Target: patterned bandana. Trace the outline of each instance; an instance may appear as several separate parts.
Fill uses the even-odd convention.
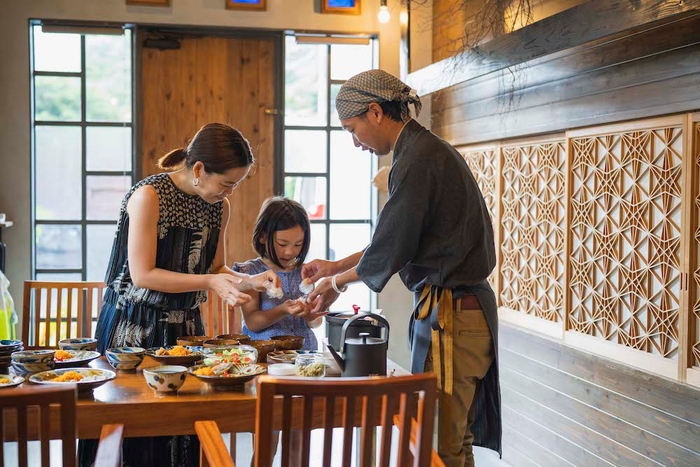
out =
[[[397,101],[401,103],[401,118],[405,121],[409,116],[409,104],[414,104],[416,117],[420,114],[422,105],[416,91],[395,77],[382,70],[370,70],[355,75],[343,84],[336,98],[336,109],[341,120],[351,118],[367,112],[370,103],[375,102],[380,104],[389,101]]]

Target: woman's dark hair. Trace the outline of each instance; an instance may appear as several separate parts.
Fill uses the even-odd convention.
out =
[[[309,250],[310,242],[310,223],[306,210],[299,202],[283,197],[273,197],[265,200],[256,221],[253,236],[253,246],[256,252],[263,258],[268,258],[277,266],[286,269],[280,262],[276,254],[274,246],[274,236],[277,231],[286,230],[300,225],[304,233],[304,238],[301,250],[296,259],[298,265],[303,263]],[[265,243],[261,242],[265,238]]]
[[[210,123],[203,126],[195,135],[187,147],[175,149],[159,159],[158,167],[162,169],[172,169],[185,165],[191,168],[197,161],[202,162],[206,172],[221,174],[231,169],[251,166],[255,161],[250,145],[246,138],[237,130],[228,125],[219,123]]]

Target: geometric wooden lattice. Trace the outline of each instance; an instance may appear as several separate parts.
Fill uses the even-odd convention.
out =
[[[692,353],[689,358],[691,366],[700,367],[700,190],[697,185],[700,180],[700,123],[695,123],[693,131],[694,135],[694,145],[692,154],[694,162],[693,167],[695,177],[696,185],[693,189],[696,194],[694,201],[694,212],[693,239],[695,243],[695,255],[692,274],[693,279],[690,285],[694,288],[691,295],[694,299],[692,306],[692,317],[694,333],[691,333],[692,341]]]
[[[678,357],[679,340],[681,203],[683,133],[681,125],[652,130],[623,132],[610,135],[571,138],[571,180],[572,186],[570,238],[570,305],[568,329],[671,359]]]
[[[493,227],[496,244],[498,241],[498,225],[494,222],[498,218],[497,207],[498,194],[496,182],[498,174],[498,152],[494,149],[467,151],[463,153],[465,159],[472,173],[476,180],[486,204]],[[490,284],[496,291],[496,280],[497,271],[495,268],[488,278]]]
[[[500,302],[504,307],[553,322],[562,323],[564,313],[563,292],[565,285],[565,261],[564,240],[566,233],[566,195],[565,191],[566,167],[566,152],[565,141],[557,141],[502,148],[501,238],[500,253]]]

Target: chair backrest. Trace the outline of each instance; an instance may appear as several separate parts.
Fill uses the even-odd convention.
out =
[[[0,427],[6,428],[0,441],[0,460],[4,458],[4,441],[18,441],[18,466],[23,467],[28,465],[27,441],[37,439],[36,433],[40,441],[41,453],[41,466],[50,466],[49,445],[52,432],[58,432],[50,426],[56,422],[60,428],[62,444],[62,466],[76,466],[76,439],[77,435],[75,418],[76,396],[77,392],[75,385],[70,384],[65,386],[55,387],[31,387],[14,389],[6,392],[0,398]],[[60,421],[51,416],[50,407],[59,404]]]
[[[369,466],[373,458],[374,427],[381,426],[380,453],[375,465],[382,466],[396,465],[429,466],[431,457],[437,385],[434,374],[422,374],[384,378],[329,378],[322,381],[307,379],[276,378],[263,375],[258,378],[257,387],[258,396],[256,417],[255,460],[256,467],[266,467],[271,466],[273,431],[282,426],[282,465],[290,465],[290,435],[292,431],[300,431],[301,441],[301,466],[309,466],[311,429],[323,427],[323,466],[331,466],[334,420],[342,416],[342,466],[351,466],[353,427],[361,427],[359,467]],[[398,450],[396,459],[391,461],[392,431],[394,415],[398,415]],[[411,420],[415,420],[415,444],[411,445]]]
[[[92,337],[101,307],[104,290],[106,286],[104,282],[71,281],[62,282],[24,281],[24,289],[22,326],[22,336],[25,346],[50,347],[58,347],[58,341],[65,338],[80,337]]]
[[[213,337],[222,334],[236,334],[241,333],[241,313],[239,307],[232,307],[214,292],[208,290],[207,297],[207,301],[200,304],[200,310],[205,330],[205,335]]]

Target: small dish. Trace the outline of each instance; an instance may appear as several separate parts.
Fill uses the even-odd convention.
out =
[[[276,376],[296,376],[296,368],[294,364],[284,363],[276,363],[274,364],[270,364],[267,369],[269,375]]]
[[[164,365],[160,366],[144,368],[143,374],[148,386],[158,392],[175,392],[179,390],[184,383],[187,373],[187,367],[179,365]]]
[[[214,338],[210,336],[182,336],[176,340],[177,345],[184,346],[202,346],[204,342]]]
[[[205,368],[212,368],[206,365],[199,365],[189,368],[189,373],[207,384],[212,388],[216,390],[230,390],[240,386],[253,379],[257,376],[266,372],[266,368],[261,365],[253,364],[245,367],[244,373],[240,373],[232,367],[231,372],[224,375],[205,375],[195,373]]]
[[[277,350],[267,354],[267,363],[274,364],[294,364],[296,359],[299,354],[296,350]]]
[[[302,336],[286,335],[272,336],[271,340],[275,341],[275,350],[299,350],[303,348],[306,339]]]
[[[58,344],[60,349],[65,350],[96,350],[98,341],[97,339],[91,338],[74,338],[64,339],[60,340]]]
[[[110,370],[91,368],[66,368],[36,373],[28,378],[31,383],[38,384],[52,385],[71,384],[76,384],[79,392],[90,391],[116,378],[116,373]],[[54,381],[58,378],[65,375],[68,376],[80,376],[81,380]],[[75,375],[66,375],[71,372],[75,373]]]
[[[145,349],[138,347],[118,347],[107,349],[105,353],[108,362],[114,369],[122,371],[134,371],[142,362],[146,353]]]
[[[233,339],[210,339],[202,343],[203,347],[208,348],[212,348],[232,346],[236,346],[240,344],[239,340]]]
[[[14,387],[20,384],[25,381],[24,377],[16,375],[0,375],[0,388]]]
[[[243,344],[247,344],[247,342],[251,340],[250,336],[243,334],[223,334],[221,335],[217,335],[216,338],[219,339],[235,340],[239,341],[239,343]]]
[[[155,347],[147,350],[145,354],[164,365],[182,365],[189,366],[202,359],[200,348],[185,346],[180,346],[188,350],[191,353],[187,355],[167,355],[169,354],[160,355],[156,354],[162,347]],[[168,346],[163,349],[170,351],[177,346]]]
[[[55,362],[55,368],[59,368],[77,367],[86,366],[92,361],[100,357],[100,353],[96,351],[66,351],[72,354],[71,358],[61,360],[57,360],[56,357],[54,358]]]
[[[252,340],[247,343],[258,351],[258,361],[262,362],[266,361],[267,354],[271,352],[276,350],[276,342],[272,340]]]

